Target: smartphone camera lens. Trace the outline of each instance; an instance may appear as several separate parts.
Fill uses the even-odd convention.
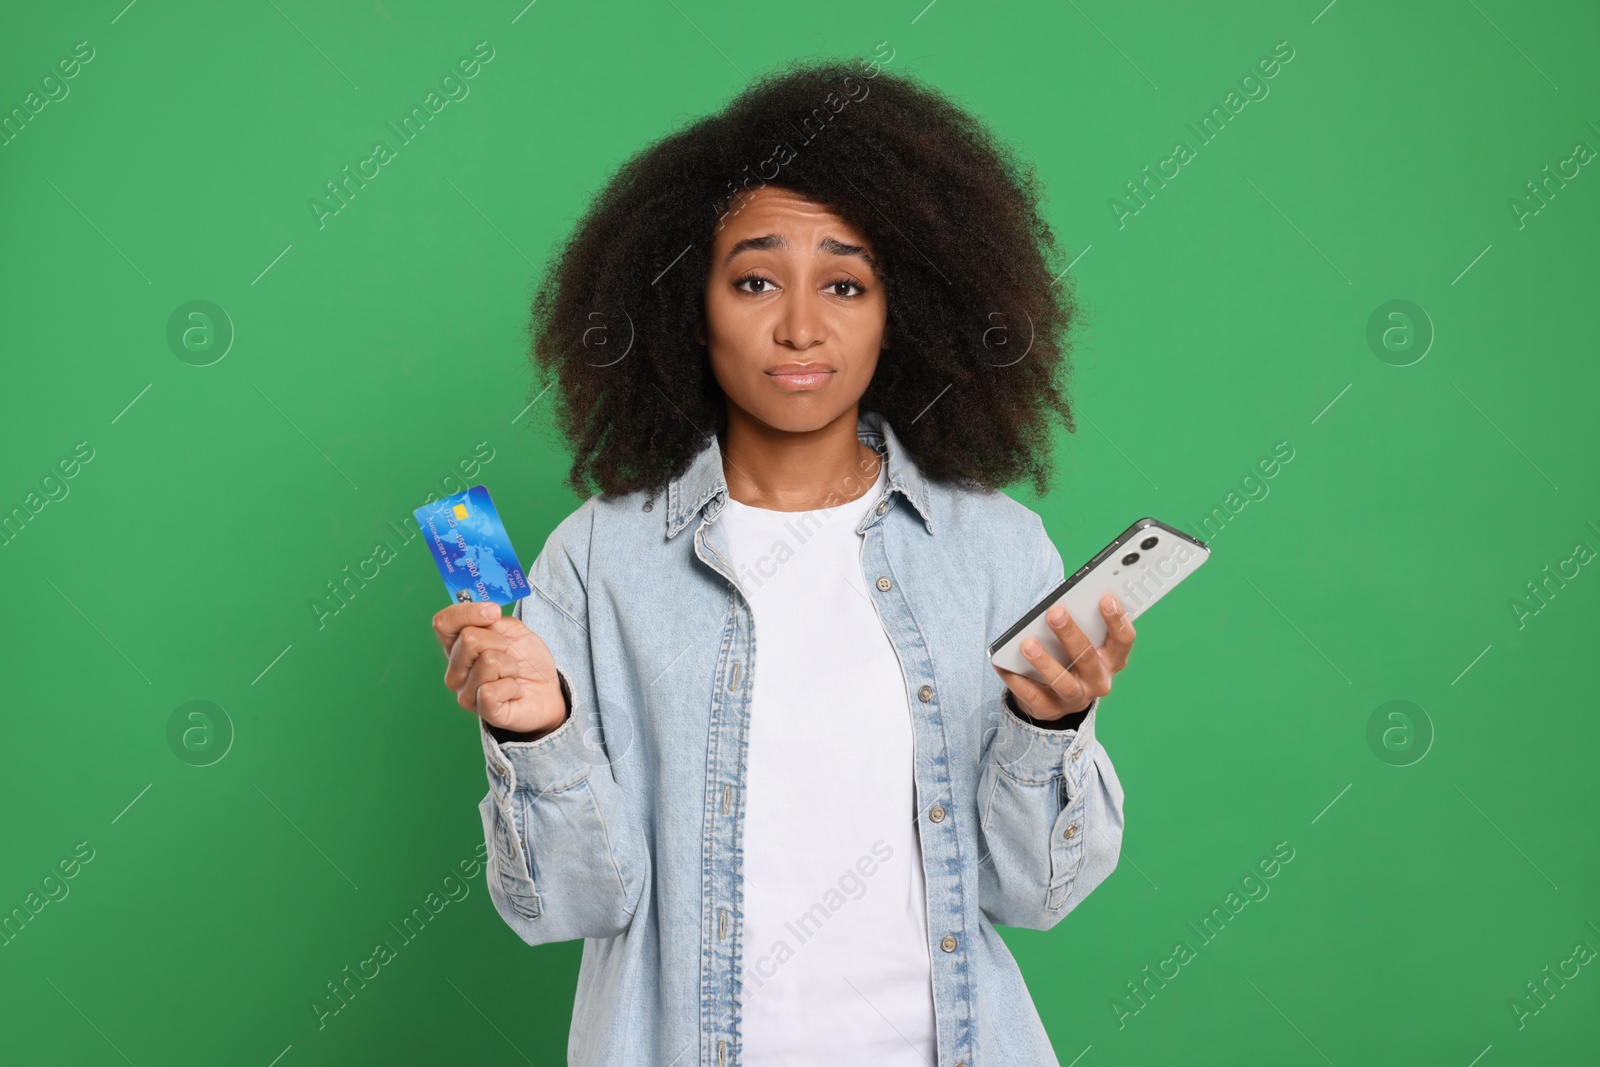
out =
[[[1141,549],[1148,551],[1157,545],[1159,540],[1156,536],[1152,536],[1143,540],[1140,545]]]
[[[1139,554],[1136,552],[1132,552],[1124,556],[1121,561],[1122,565],[1126,566],[1131,565],[1139,559]]]

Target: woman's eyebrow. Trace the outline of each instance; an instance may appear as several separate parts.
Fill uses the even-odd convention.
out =
[[[744,239],[736,243],[730,250],[724,260],[724,268],[738,255],[747,250],[787,249],[787,242],[781,235],[770,234],[764,236]],[[818,250],[832,255],[845,256],[852,256],[860,258],[876,272],[876,262],[863,246],[845,243],[830,237],[825,237],[819,242]]]

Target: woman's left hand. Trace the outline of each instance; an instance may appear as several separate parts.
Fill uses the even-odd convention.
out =
[[[1021,652],[1050,684],[1046,686],[1024,675],[993,665],[1023,710],[1034,719],[1050,721],[1084,710],[1096,699],[1111,692],[1113,675],[1125,668],[1137,632],[1114,594],[1109,594],[1100,602],[1100,610],[1107,622],[1108,632],[1105,644],[1096,648],[1062,607],[1052,607],[1045,620],[1072,661],[1065,667],[1031,636],[1022,643]]]

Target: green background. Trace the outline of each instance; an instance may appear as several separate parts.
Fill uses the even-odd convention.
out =
[[[481,471],[526,562],[578,500],[560,485],[567,461],[528,385],[525,324],[533,280],[590,195],[624,158],[789,56],[886,53],[981,114],[1036,164],[1088,318],[1078,343],[1079,434],[1058,440],[1058,485],[1036,507],[1070,567],[1147,513],[1189,530],[1236,493],[1208,565],[1147,619],[1098,727],[1128,794],[1125,851],[1117,873],[1051,932],[1006,930],[1063,1064],[1552,1064],[1593,1063],[1600,1040],[1600,970],[1591,963],[1519,1021],[1511,1002],[1583,943],[1600,951],[1594,664],[1600,578],[1575,558],[1541,607],[1525,587],[1600,540],[1594,317],[1600,166],[1590,162],[1520,225],[1510,202],[1581,143],[1600,150],[1596,10],[1578,3],[1120,5],[608,3],[167,3],[14,6],[0,35],[0,110],[18,106],[79,40],[95,55],[0,153],[0,312],[5,353],[0,508],[16,508],[81,440],[95,455],[0,552],[6,626],[0,909],[19,908],[80,841],[94,856],[0,951],[0,1063],[561,1063],[581,943],[527,948],[493,913],[480,875],[321,1030],[310,1004],[480,847],[484,773],[472,719],[452,702],[427,620],[445,599],[426,547],[414,540],[321,629],[308,604],[486,441],[495,456]],[[306,205],[481,40],[496,51],[469,86],[320,230]],[[198,368],[168,347],[168,317],[192,299],[219,304],[237,333],[224,359]],[[220,705],[233,736],[220,761],[193,767],[167,741],[173,712],[192,699]],[[1283,40],[1295,54],[1209,145],[1188,130]],[[1189,930],[1282,841],[1295,856],[1208,945]],[[1182,138],[1196,157],[1120,226],[1110,201]],[[1368,345],[1368,320],[1393,299],[1420,306],[1428,352]],[[1111,1003],[1182,940],[1196,956],[1121,1026]],[[1246,505],[1241,480],[1282,441],[1295,453]],[[1368,723],[1392,699],[1420,708],[1375,746]]]

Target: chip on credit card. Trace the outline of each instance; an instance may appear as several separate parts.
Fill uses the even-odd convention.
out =
[[[529,585],[486,487],[480,485],[415,509],[414,515],[427,540],[449,593],[456,602],[494,602],[505,606],[529,595]]]

